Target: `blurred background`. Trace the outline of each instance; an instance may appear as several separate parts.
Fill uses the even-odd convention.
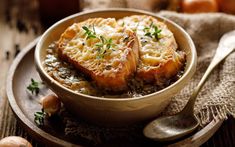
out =
[[[156,12],[163,10],[173,11],[181,13],[197,13],[208,12],[206,13],[213,12],[219,12],[231,14],[235,14],[235,0],[1,0],[2,5],[5,15],[6,21],[11,21],[11,18],[19,15],[23,15],[18,11],[25,11],[25,9],[30,9],[26,12],[32,17],[40,17],[40,21],[42,21],[43,25],[47,27],[60,19],[72,14],[79,12],[93,9],[117,7],[126,8],[132,8],[141,9],[149,11]],[[33,20],[36,18],[31,18],[29,19]]]
[[[4,59],[11,56],[15,56],[19,53],[20,49],[32,40],[44,32],[46,28],[47,28],[57,21],[65,17],[78,12],[96,9],[103,9],[115,7],[118,8],[132,8],[145,10],[153,12],[166,11],[172,11],[178,13],[215,13],[217,12],[230,14],[235,16],[235,0],[1,0],[0,5],[0,33],[5,35],[0,35],[0,51]],[[15,48],[13,53],[8,51],[12,48]],[[9,43],[10,39],[13,43]]]
[[[235,0],[48,0],[38,0],[38,3],[40,11],[41,18],[43,22],[49,25],[55,21],[60,19],[68,15],[75,13],[79,11],[83,11],[92,9],[103,8],[119,7],[124,8],[130,8],[141,9],[149,11],[157,12],[163,10],[173,11],[181,13],[191,13],[214,12],[220,12],[232,14],[235,14]]]
[[[232,14],[235,14],[235,0],[79,0],[49,0],[51,1],[45,0],[38,0],[40,12],[41,17],[42,15],[43,22],[52,22],[57,19],[60,19],[68,15],[75,13],[79,11],[83,11],[92,9],[103,8],[119,7],[124,8],[130,8],[141,9],[149,11],[156,12],[163,10],[173,11],[181,13],[197,13],[208,12],[206,13],[213,12],[220,12]]]

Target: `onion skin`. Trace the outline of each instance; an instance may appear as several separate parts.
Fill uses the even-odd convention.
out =
[[[41,99],[41,104],[44,111],[45,112],[50,116],[55,114],[60,110],[61,106],[61,102],[58,97],[54,94],[50,94],[46,96]]]
[[[182,4],[181,8],[182,6],[182,11],[186,13],[197,13],[214,12],[218,12],[218,5],[216,0],[183,0],[181,6]]]
[[[219,7],[220,11],[227,13],[234,14],[235,14],[235,0],[217,0]]]
[[[10,137],[6,137],[0,140],[0,147],[32,147],[31,143],[30,143],[25,139],[21,137],[17,136],[8,136]]]

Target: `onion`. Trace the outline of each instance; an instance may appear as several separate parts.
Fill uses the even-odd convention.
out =
[[[6,137],[0,140],[0,147],[32,147],[32,145],[25,139],[21,137],[17,136],[8,136],[10,137]]]
[[[235,0],[217,0],[219,5],[220,11],[227,13],[235,14]]]
[[[217,12],[218,10],[218,5],[216,0],[183,0],[182,3],[182,11],[186,13],[194,13],[211,12]]]
[[[46,96],[41,99],[41,104],[44,111],[45,112],[50,116],[56,113],[60,110],[61,104],[61,102],[57,96],[53,94],[50,94]]]

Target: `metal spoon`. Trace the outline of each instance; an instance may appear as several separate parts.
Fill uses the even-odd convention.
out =
[[[195,117],[193,112],[194,110],[194,106],[196,98],[199,92],[212,71],[216,66],[232,52],[235,50],[235,31],[231,31],[223,35],[223,36],[220,40],[219,45],[213,58],[210,64],[202,78],[197,86],[193,92],[188,102],[182,111],[175,115],[171,116],[167,116],[158,118],[149,123],[144,129],[143,132],[146,137],[157,141],[171,141],[182,137],[190,133],[195,130],[198,126],[199,124]]]

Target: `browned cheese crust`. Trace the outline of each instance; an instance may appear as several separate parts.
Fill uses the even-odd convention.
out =
[[[178,47],[172,32],[168,29],[165,23],[161,22],[154,18],[150,16],[142,15],[134,15],[118,20],[118,24],[129,28],[136,32],[137,36],[139,40],[140,50],[140,61],[137,70],[137,77],[147,82],[155,82],[159,85],[163,84],[168,79],[176,75],[180,71],[184,64],[186,56],[184,52],[176,50]]]
[[[121,91],[127,89],[127,81],[136,71],[137,66],[139,58],[139,46],[138,39],[133,31],[124,27],[118,25],[115,19],[111,18],[103,19],[105,18],[93,18],[79,23],[75,23],[66,29],[62,35],[57,43],[58,47],[58,53],[61,58],[67,61],[76,67],[80,71],[89,76],[95,83],[99,88],[107,90],[116,91]]]

